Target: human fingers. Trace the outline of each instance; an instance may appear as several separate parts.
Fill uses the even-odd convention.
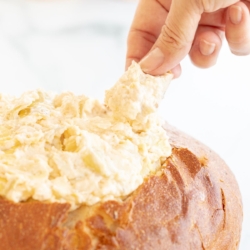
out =
[[[198,27],[192,47],[189,53],[190,58],[194,65],[195,65],[202,68],[207,68],[212,66],[216,63],[219,52],[221,48],[224,35],[224,31],[217,27],[205,26],[202,25]]]
[[[160,75],[173,68],[187,55],[191,47],[200,18],[203,10],[201,6],[197,6],[197,1],[188,1],[176,0],[172,2],[170,11],[161,31],[159,37],[150,52],[141,60],[140,64],[143,70],[147,73],[154,75]]]
[[[170,72],[174,75],[174,79],[178,78],[181,74],[181,66],[179,63],[178,65],[171,69]]]
[[[226,24],[225,29],[225,33],[231,52],[236,55],[246,55],[250,54],[250,21],[249,12],[250,2],[239,2],[229,7],[228,6]]]
[[[139,62],[148,52],[150,50],[157,39],[161,31],[161,28],[164,23],[168,13],[168,8],[157,1],[147,0],[141,0],[138,5],[128,36],[127,43],[126,66],[126,70],[133,60]]]

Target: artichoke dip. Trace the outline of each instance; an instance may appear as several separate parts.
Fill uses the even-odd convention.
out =
[[[83,95],[77,96],[69,92],[53,95],[39,90],[24,93],[20,98],[0,95],[0,195],[15,202],[24,201],[31,198],[35,200],[50,202],[70,203],[72,211],[82,204],[92,205],[100,201],[111,199],[118,199],[132,193],[143,181],[144,177],[161,166],[161,161],[171,154],[171,149],[166,133],[162,127],[162,123],[156,112],[159,104],[172,78],[171,74],[155,77],[143,73],[135,61],[114,86],[106,92],[104,104]]]

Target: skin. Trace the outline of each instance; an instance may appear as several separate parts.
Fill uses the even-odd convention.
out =
[[[224,39],[226,39],[232,53],[236,55],[248,55],[250,52],[250,17],[249,13],[250,5],[250,0],[239,1],[233,0],[140,0],[132,23],[128,37],[128,45],[126,61],[126,68],[130,65],[133,60],[139,62],[144,72],[153,75],[160,75],[170,70],[177,78],[181,73],[180,61],[187,55],[189,55],[193,64],[202,68],[208,68],[215,64]]]

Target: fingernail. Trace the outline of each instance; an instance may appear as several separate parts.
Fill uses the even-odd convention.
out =
[[[242,19],[242,8],[238,6],[234,6],[230,7],[229,12],[229,16],[230,20],[233,24],[237,24],[236,25],[240,23]]]
[[[151,51],[141,60],[139,64],[140,64],[142,70],[147,73],[152,71],[160,66],[161,66],[164,61],[165,57],[163,53],[159,48],[156,48]]]
[[[213,43],[208,42],[205,40],[201,40],[199,46],[200,51],[202,55],[207,56],[211,55],[215,50],[216,45]]]

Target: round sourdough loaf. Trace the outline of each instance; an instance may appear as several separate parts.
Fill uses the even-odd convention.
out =
[[[239,245],[242,220],[242,205],[240,192],[234,176],[223,160],[215,153],[201,143],[166,124],[165,128],[169,136],[173,148],[172,154],[163,165],[161,170],[145,179],[143,184],[121,202],[111,200],[91,206],[83,206],[70,213],[70,204],[46,203],[34,201],[19,203],[14,203],[2,198],[0,202],[0,249],[9,250],[80,250],[105,249],[110,250],[114,249],[129,250],[172,249],[189,250],[210,249],[227,250],[238,249]]]

